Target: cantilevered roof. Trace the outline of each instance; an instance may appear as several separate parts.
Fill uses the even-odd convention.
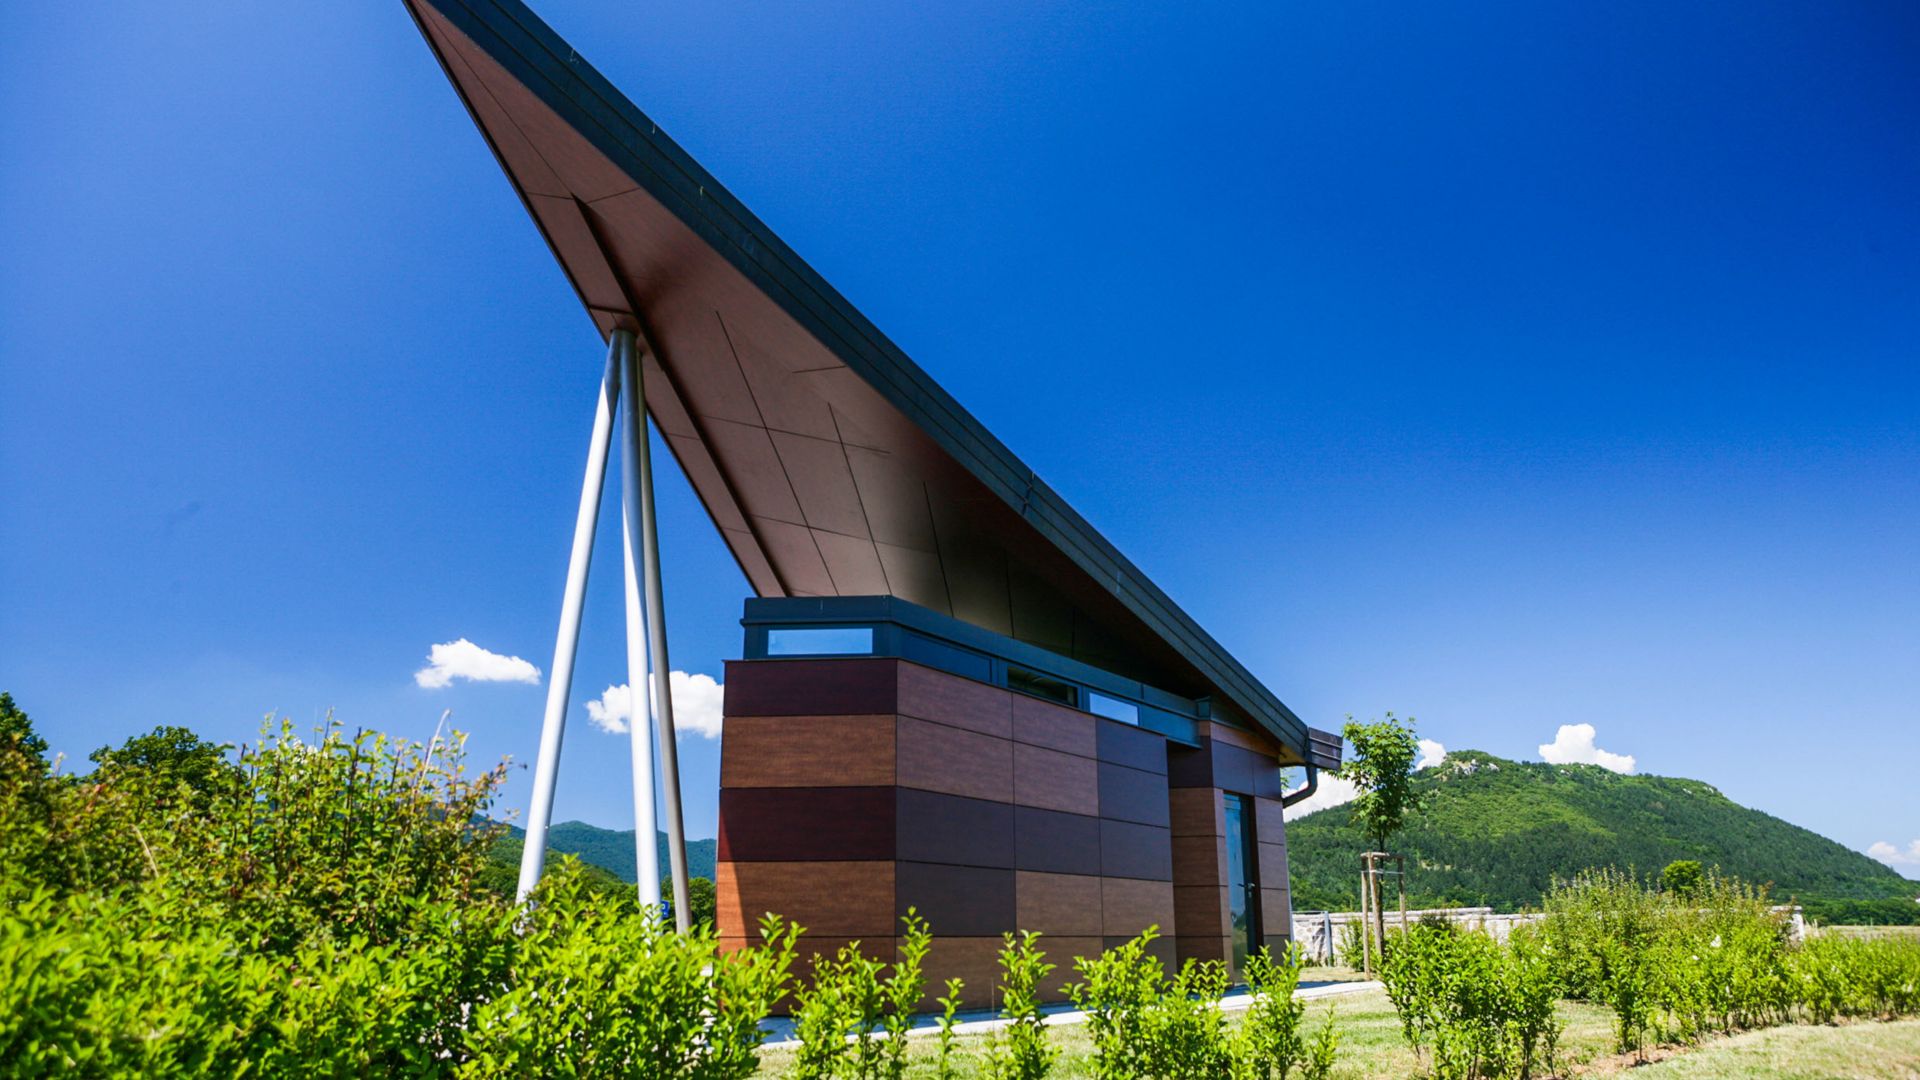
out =
[[[653,344],[644,371],[649,412],[754,589],[764,597],[890,595],[1185,696],[1210,699],[1220,717],[1267,728],[1299,759],[1319,758],[1300,719],[574,50],[518,0],[404,0],[602,334],[627,326]]]

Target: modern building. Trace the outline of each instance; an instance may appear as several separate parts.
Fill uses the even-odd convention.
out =
[[[901,913],[916,907],[938,935],[931,975],[959,974],[984,992],[1003,931],[1041,930],[1058,956],[1084,955],[1158,925],[1165,958],[1231,958],[1290,933],[1281,767],[1305,766],[1308,784],[1339,761],[1339,738],[1310,728],[519,0],[405,0],[418,24],[603,336],[640,341],[645,407],[758,596],[745,604],[743,658],[727,666],[717,878],[721,935],[744,946],[763,911],[796,919],[822,951],[854,938],[888,956]]]

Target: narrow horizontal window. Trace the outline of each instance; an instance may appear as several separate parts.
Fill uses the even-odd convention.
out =
[[[1111,697],[1095,692],[1089,692],[1087,711],[1103,717],[1135,725],[1140,723],[1139,707],[1135,703]]]
[[[802,656],[869,655],[873,653],[873,629],[869,627],[811,627],[803,628],[769,629],[767,637],[767,656]]]
[[[1072,684],[1041,673],[1009,665],[1008,670],[1008,687],[1015,691],[1074,707],[1078,707],[1078,688]]]

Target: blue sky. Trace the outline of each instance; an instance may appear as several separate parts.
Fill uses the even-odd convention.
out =
[[[584,0],[540,5],[557,28],[1307,719],[1320,726],[1395,709],[1443,744],[1532,758],[1569,723],[1646,771],[1689,776],[1860,849],[1885,842],[1920,874],[1920,433],[1920,10],[1910,5],[1146,5],[652,4]],[[547,669],[600,349],[590,324],[398,3],[129,3],[13,6],[0,19],[0,507],[0,680],[72,757],[166,721],[241,741],[268,711],[426,736],[448,706],[479,759],[533,757],[544,687],[512,682],[417,686],[430,646],[463,638]],[[671,466],[661,491],[674,666],[721,678],[747,586]],[[602,557],[593,584],[556,818],[629,826],[625,746],[577,708],[623,677],[617,559]],[[691,834],[712,835],[717,742],[683,740]],[[515,771],[505,807],[523,809],[528,776]]]

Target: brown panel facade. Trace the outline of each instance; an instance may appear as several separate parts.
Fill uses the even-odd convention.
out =
[[[1014,866],[1014,808],[1008,804],[899,787],[895,802],[897,840],[894,857],[906,861],[1010,869]]]
[[[895,878],[893,862],[762,862],[744,863],[721,861],[716,864],[716,912],[720,928],[742,938],[770,911],[802,925],[811,936],[887,937],[895,933]]]
[[[1168,765],[1168,748],[1165,738],[1153,732],[1115,721],[1102,719],[1097,722],[1096,741],[1099,759],[1151,772],[1166,773]]]
[[[1087,757],[1097,757],[1096,726],[1100,721],[1092,715],[1024,695],[1013,695],[1012,706],[1013,736],[1017,741]]]
[[[1102,924],[1104,936],[1131,937],[1153,926],[1163,935],[1171,935],[1175,918],[1173,888],[1171,882],[1109,878],[1102,879]]]
[[[1013,870],[901,862],[896,864],[895,885],[897,892],[896,915],[905,915],[910,905],[927,920],[936,937],[943,935],[958,936],[994,935],[1015,927],[1016,917]]]
[[[719,861],[877,860],[893,858],[895,847],[894,789],[887,787],[855,788],[723,788],[719,797],[719,824],[716,856]]]
[[[1102,879],[1097,876],[1020,871],[1015,875],[1016,923],[1020,929],[1031,930],[1052,936],[1079,937],[1097,937],[1103,935],[1102,908]]]
[[[1102,818],[1100,822],[1101,847],[1101,873],[1106,876],[1172,881],[1171,841],[1169,829]]]
[[[1105,761],[1098,764],[1098,806],[1100,817],[1163,827],[1169,827],[1169,794],[1164,774],[1144,771]]]
[[[1021,870],[1097,875],[1102,872],[1100,822],[1098,818],[1027,807],[1015,807],[1015,866]]]
[[[1013,798],[1012,741],[903,715],[896,720],[896,781],[901,786],[1010,803]]]
[[[724,726],[721,783],[722,788],[863,786],[889,786],[895,783],[894,754],[895,716],[743,716],[726,718]]]
[[[853,716],[897,713],[895,672],[900,662],[888,659],[779,660],[735,661],[727,662],[723,710],[725,716]]]
[[[1024,743],[1014,743],[1012,752],[1014,768],[1014,801],[1020,805],[1087,815],[1102,813],[1103,779],[1098,771],[1103,766],[1095,760]]]
[[[899,663],[898,711],[901,715],[967,729],[1003,739],[1012,738],[1012,692],[910,663]]]

